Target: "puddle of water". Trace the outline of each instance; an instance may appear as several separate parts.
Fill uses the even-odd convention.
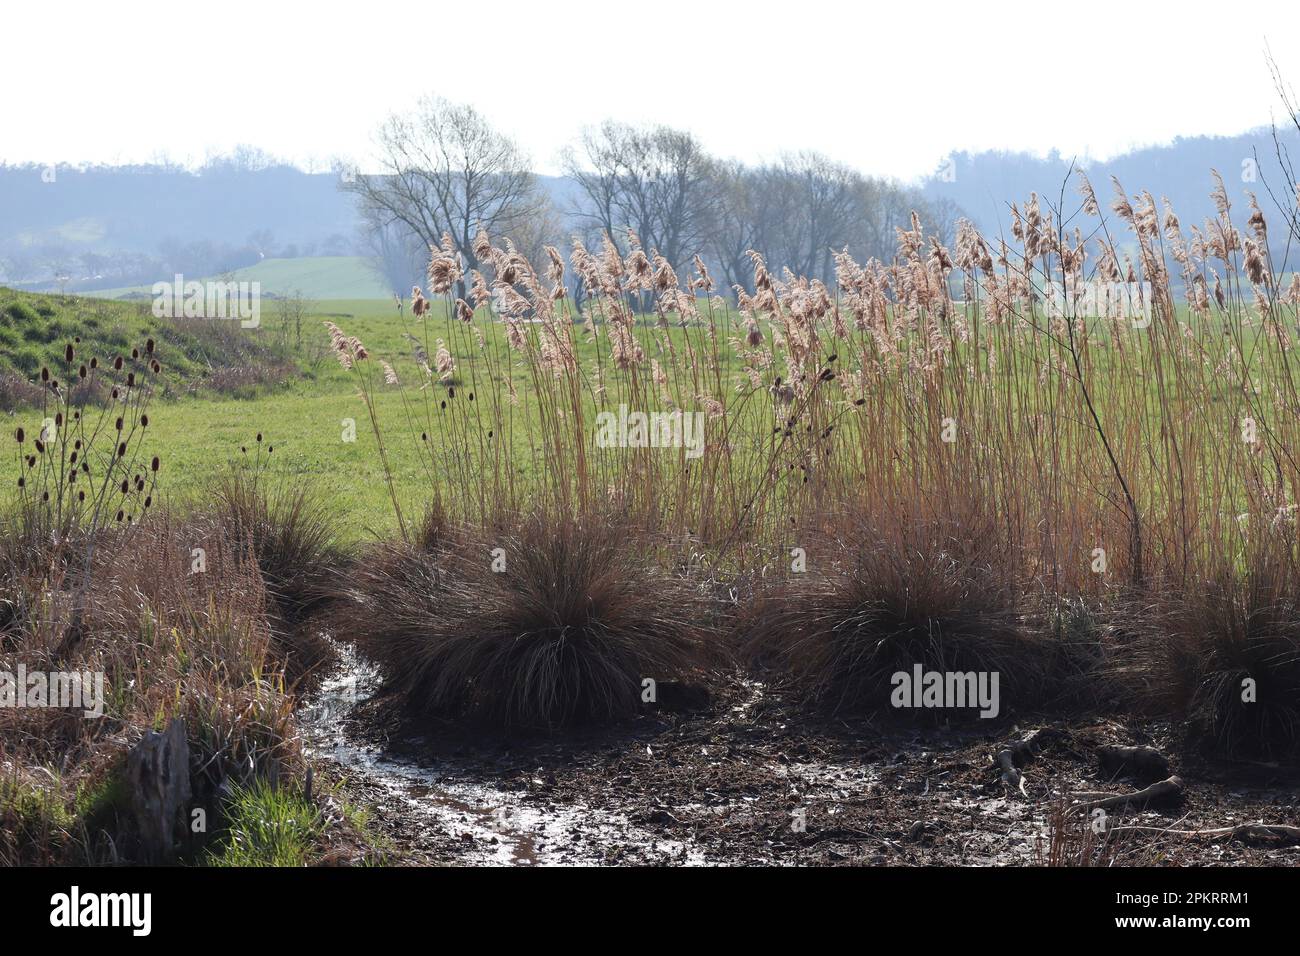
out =
[[[692,844],[662,838],[630,822],[626,816],[581,804],[532,806],[519,794],[471,777],[475,769],[450,762],[422,762],[388,755],[375,745],[353,741],[344,724],[350,711],[373,695],[378,684],[377,672],[348,648],[340,648],[342,664],[335,676],[323,682],[315,696],[299,712],[309,754],[329,758],[394,799],[432,831],[463,840],[464,849],[453,854],[457,863],[492,865],[579,865],[603,863],[608,853],[624,846],[650,852],[653,859],[687,865],[707,863],[703,851]]]

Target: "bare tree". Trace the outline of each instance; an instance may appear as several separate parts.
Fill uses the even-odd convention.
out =
[[[429,253],[426,242],[417,236],[403,223],[366,222],[361,231],[363,241],[370,254],[366,261],[371,270],[389,291],[400,298],[408,294],[413,285],[422,284]]]
[[[870,177],[812,152],[786,155],[777,163],[753,168],[734,163],[720,170],[721,200],[709,246],[722,276],[731,285],[749,282],[753,267],[746,252],[751,249],[762,254],[770,270],[789,269],[795,273],[834,283],[834,253],[847,247],[858,258],[888,258],[896,240],[896,227],[909,227],[912,210],[918,211],[926,225],[947,241],[960,210],[950,203],[929,204],[919,193],[888,180]]]
[[[734,166],[725,175],[724,208],[718,217],[712,245],[725,278],[732,284],[745,282],[753,268],[745,253],[749,248],[762,253],[770,268],[788,268],[797,274],[828,279],[833,269],[834,252],[853,243],[860,219],[865,213],[862,202],[868,180],[860,174],[813,152],[785,155],[779,163],[755,168]]]
[[[705,152],[701,143],[691,134],[664,126],[642,129],[608,120],[597,129],[584,131],[578,150],[570,149],[563,158],[567,173],[578,185],[583,196],[575,213],[580,221],[610,234],[621,245],[625,229],[632,228],[646,247],[656,250],[675,266],[683,266],[691,256],[703,250],[718,211],[719,189],[718,164]]]
[[[427,246],[439,244],[446,233],[469,269],[480,267],[472,243],[480,225],[492,235],[509,235],[523,227],[539,212],[540,195],[526,155],[507,137],[499,133],[472,107],[451,103],[439,97],[425,97],[410,115],[391,115],[377,133],[383,171],[375,175],[357,174],[342,186],[358,196],[362,216],[371,227],[402,225]],[[462,282],[458,294],[465,294]]]

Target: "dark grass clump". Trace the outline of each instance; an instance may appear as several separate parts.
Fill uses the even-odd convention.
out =
[[[1130,680],[1151,709],[1186,720],[1189,742],[1211,754],[1231,758],[1287,759],[1300,755],[1300,595],[1279,567],[1257,568],[1243,578],[1232,574],[1184,588],[1168,589],[1146,607],[1141,635],[1132,648],[1128,666]]]
[[[839,540],[811,555],[808,570],[770,583],[741,621],[743,653],[760,665],[778,670],[809,705],[834,714],[882,714],[917,720],[962,720],[979,713],[979,708],[902,709],[891,706],[895,673],[913,674],[917,664],[925,672],[998,674],[999,715],[1036,706],[1047,697],[1053,664],[1045,629],[1029,620],[1013,575],[999,560],[992,538],[936,523],[924,529],[893,530],[885,534],[869,523],[853,523]]]
[[[496,523],[499,530],[443,532],[426,538],[423,547],[386,548],[359,562],[343,586],[338,632],[383,666],[389,686],[416,713],[456,716],[501,726],[540,727],[611,721],[635,714],[642,705],[644,681],[662,682],[686,677],[698,659],[704,631],[700,592],[686,579],[660,569],[654,548],[640,542],[617,519],[532,516]]]
[[[331,596],[333,577],[343,558],[335,538],[335,515],[307,484],[268,481],[266,475],[254,470],[232,469],[221,477],[214,488],[218,517],[233,547],[247,549],[259,567],[271,604],[273,630],[291,680],[314,670],[331,657],[328,644],[310,623]]]

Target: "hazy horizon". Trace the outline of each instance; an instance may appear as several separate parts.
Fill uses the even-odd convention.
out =
[[[606,119],[687,129],[716,156],[760,163],[790,152],[815,151],[867,174],[918,182],[954,153],[996,150],[1101,161],[1183,137],[1239,135],[1282,117],[1266,59],[1268,37],[1280,73],[1291,82],[1300,74],[1300,54],[1283,48],[1285,6],[1263,2],[1248,17],[1224,18],[1206,3],[1182,8],[1182,19],[1110,1],[1092,5],[1087,16],[1023,3],[996,18],[956,3],[929,4],[927,21],[942,20],[949,29],[925,34],[925,47],[872,40],[916,35],[905,10],[879,11],[869,37],[859,30],[821,31],[805,42],[798,23],[837,23],[836,7],[822,0],[807,2],[793,26],[772,14],[777,4],[757,2],[744,17],[667,0],[651,17],[586,3],[563,24],[564,43],[542,46],[535,37],[557,34],[553,12],[507,0],[457,43],[422,43],[416,21],[397,4],[376,2],[341,31],[333,14],[309,17],[240,0],[222,9],[228,32],[202,13],[147,1],[130,18],[81,2],[62,9],[13,9],[14,36],[31,38],[7,52],[12,74],[40,80],[0,94],[6,125],[0,163],[127,165],[167,162],[193,169],[243,143],[305,171],[323,171],[340,161],[371,169],[374,130],[386,116],[431,93],[473,106],[520,145],[539,174],[558,175],[561,151],[585,129]],[[1068,37],[1073,51],[1088,28],[1099,34],[1088,57],[1054,58],[1052,37]],[[1180,50],[1180,68],[1142,52],[1149,37]],[[1206,63],[1228,78],[1205,84],[1192,71]],[[105,50],[119,51],[102,75],[92,69]],[[175,77],[160,84],[173,50],[178,60]],[[52,55],[76,65],[75,69],[48,70]],[[536,72],[540,58],[542,79],[521,83],[519,75]],[[599,46],[594,39],[612,34],[627,41]]]

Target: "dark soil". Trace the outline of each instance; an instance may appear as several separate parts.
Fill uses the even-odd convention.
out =
[[[708,703],[698,712],[649,714],[616,730],[504,736],[435,723],[411,728],[379,700],[362,700],[339,721],[334,753],[318,746],[317,757],[343,777],[352,797],[372,807],[371,825],[388,843],[390,863],[478,864],[1053,865],[1300,865],[1300,848],[1157,833],[1093,836],[1086,813],[1065,813],[1070,791],[1132,792],[1139,784],[1106,778],[1098,767],[1097,748],[1105,744],[1148,745],[1165,753],[1186,785],[1186,803],[1172,810],[1114,815],[1111,824],[1188,831],[1249,822],[1300,824],[1300,771],[1276,765],[1213,762],[1187,753],[1176,727],[1121,717],[1056,720],[1035,718],[922,728],[814,716],[763,686],[734,675],[722,678]],[[1024,794],[1003,784],[992,757],[1000,747],[1044,726],[1058,728],[1061,734],[1024,768]]]

